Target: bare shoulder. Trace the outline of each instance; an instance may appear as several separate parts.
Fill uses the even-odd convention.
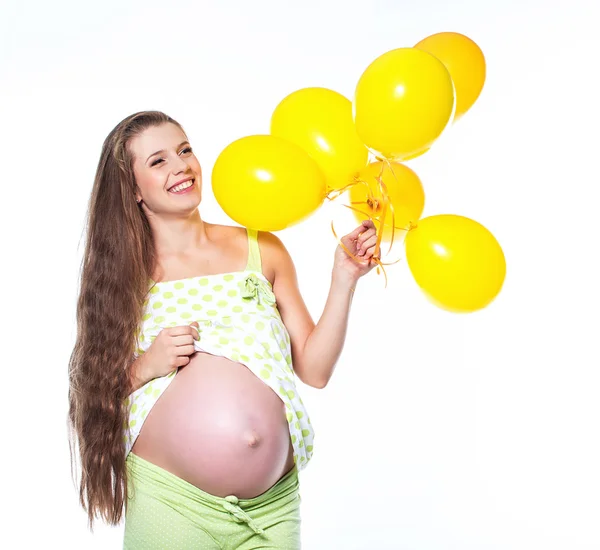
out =
[[[224,271],[236,271],[242,269],[245,264],[248,252],[247,237],[246,229],[244,227],[214,224],[205,223],[206,231],[214,257],[213,262],[214,265],[220,265],[219,270]]]
[[[263,272],[269,280],[274,281],[277,275],[290,271],[294,272],[294,267],[292,259],[287,249],[279,237],[272,233],[259,231],[259,243],[261,254],[263,268]]]
[[[270,232],[264,231],[260,231],[258,232],[261,249],[262,251],[264,249],[266,252],[274,254],[287,252],[285,247],[283,243],[279,237],[274,234]]]
[[[245,227],[216,224],[205,222],[206,231],[210,238],[213,242],[223,244],[236,242],[246,238],[246,231]]]

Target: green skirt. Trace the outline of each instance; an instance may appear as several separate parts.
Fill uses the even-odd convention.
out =
[[[218,497],[205,492],[175,475],[129,452],[127,460],[129,495],[126,509],[124,550],[158,549],[179,550],[211,550],[300,549],[300,536],[301,528],[298,472],[295,467],[264,493],[252,499],[239,499],[234,496]]]

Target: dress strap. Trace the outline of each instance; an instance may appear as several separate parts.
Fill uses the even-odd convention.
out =
[[[258,243],[258,231],[254,229],[247,228],[248,244],[248,260],[246,268],[246,271],[253,271],[262,272],[261,260],[260,251]]]

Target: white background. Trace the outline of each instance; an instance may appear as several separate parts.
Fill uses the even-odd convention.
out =
[[[469,216],[489,228],[504,248],[509,269],[502,294],[487,310],[461,317],[435,308],[422,296],[403,261],[389,270],[389,287],[373,272],[361,282],[356,294],[346,348],[330,385],[322,391],[300,386],[317,433],[314,459],[301,475],[304,549],[313,550],[577,550],[600,549],[600,406],[598,212],[599,89],[597,76],[600,47],[592,0],[559,0],[281,1],[34,1],[2,0],[0,18],[0,143],[2,266],[2,452],[3,548],[121,548],[122,528],[100,527],[91,536],[70,478],[66,430],[68,358],[75,339],[75,305],[84,216],[103,139],[123,117],[138,110],[163,109],[184,125],[205,171],[205,191],[200,213],[209,221],[230,223],[210,194],[210,172],[217,155],[229,142],[248,134],[267,133],[272,109],[290,92],[306,86],[327,86],[351,98],[360,74],[375,57],[395,47],[410,46],[436,31],[459,31],[473,38],[487,55],[488,77],[480,100],[430,152],[410,164],[424,181],[427,214],[453,213]],[[354,226],[338,203],[329,205],[302,224],[279,234],[295,259],[303,293],[316,320],[326,297],[335,242],[328,225],[334,218],[341,232]]]

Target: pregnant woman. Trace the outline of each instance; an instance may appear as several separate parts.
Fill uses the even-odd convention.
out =
[[[299,292],[293,262],[280,240],[270,233],[206,222],[200,216],[202,169],[180,124],[161,112],[140,112],[119,123],[104,142],[89,205],[87,233],[77,310],[77,338],[70,362],[69,417],[73,444],[77,444],[81,463],[80,499],[91,524],[98,516],[111,525],[119,523],[125,511],[124,548],[211,549],[300,548],[300,524],[298,471],[305,467],[313,452],[313,427],[295,385],[295,376],[312,387],[323,388],[329,380],[344,343],[352,297],[358,279],[374,267],[375,228],[367,221],[345,237],[336,249],[328,299],[319,322],[315,326]]]

